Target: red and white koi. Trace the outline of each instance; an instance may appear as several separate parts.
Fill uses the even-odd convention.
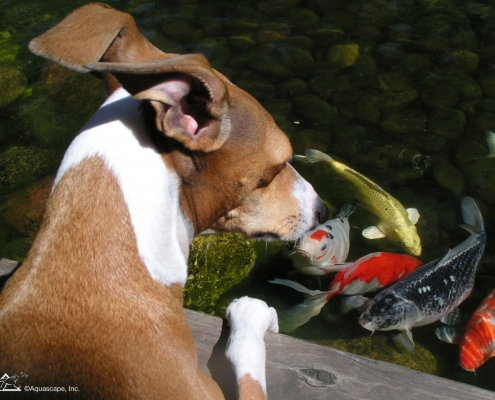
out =
[[[319,225],[313,230],[306,233],[300,240],[296,246],[294,251],[288,255],[297,270],[307,275],[318,276],[340,269],[346,260],[349,250],[349,234],[350,228],[348,220],[349,215],[354,211],[355,206],[350,204],[345,204],[341,209],[335,219],[329,220],[323,224]]]
[[[310,290],[296,282],[284,279],[276,279],[270,282],[291,287],[305,294],[305,301],[289,309],[279,313],[281,330],[289,332],[306,323],[309,319],[318,314],[323,306],[334,296],[338,294],[357,295],[377,290],[392,284],[410,273],[422,264],[420,260],[408,255],[381,252],[377,252],[365,256],[345,266],[337,272],[329,287],[329,291]]]
[[[489,359],[495,356],[495,288],[482,302],[478,307],[469,320],[465,330],[458,326],[449,326],[436,328],[435,333],[438,338],[444,342],[456,344],[460,344],[460,363],[461,367],[468,371],[474,371],[482,365]]]

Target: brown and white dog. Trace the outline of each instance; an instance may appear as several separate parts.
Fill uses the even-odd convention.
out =
[[[312,188],[288,163],[292,155],[289,140],[257,101],[213,69],[202,55],[165,54],[148,42],[139,32],[132,16],[95,2],[75,10],[60,23],[30,43],[31,51],[80,72],[91,72],[104,79],[109,93],[108,99],[82,129],[65,154],[46,207],[44,221],[26,261],[5,285],[0,300],[0,373],[27,373],[25,384],[40,387],[77,386],[81,398],[124,399],[206,399],[223,397],[217,385],[198,369],[194,342],[183,311],[182,291],[187,275],[188,247],[195,235],[207,230],[241,232],[252,238],[294,240],[327,218],[327,210]],[[241,398],[262,398],[266,397],[264,333],[278,328],[275,311],[258,299],[242,298],[228,306],[231,333],[227,353],[236,373]]]

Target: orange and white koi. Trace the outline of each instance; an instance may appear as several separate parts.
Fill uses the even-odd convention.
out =
[[[313,230],[305,233],[296,246],[294,251],[288,255],[296,269],[301,272],[308,275],[317,276],[323,275],[341,268],[347,257],[349,250],[349,234],[350,228],[348,220],[349,215],[354,211],[355,206],[350,204],[345,204],[341,209],[335,219],[329,220],[323,224],[319,225]]]
[[[423,263],[419,260],[408,255],[381,252],[377,252],[362,257],[338,271],[329,286],[329,291],[310,290],[296,282],[284,279],[276,279],[270,282],[291,287],[305,294],[306,301],[279,313],[281,330],[289,332],[306,323],[309,319],[318,314],[323,306],[334,296],[338,294],[357,295],[377,290],[392,284],[401,278],[409,274]]]

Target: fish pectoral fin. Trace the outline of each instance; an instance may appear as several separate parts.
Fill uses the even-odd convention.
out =
[[[462,340],[464,332],[461,328],[452,326],[443,326],[435,329],[435,334],[439,340],[449,343],[454,344],[459,344]]]
[[[494,156],[495,154],[495,133],[490,131],[487,131],[486,137],[488,146],[489,148],[489,155],[487,156]]]
[[[408,217],[411,223],[414,225],[418,222],[420,215],[417,209],[415,208],[409,208],[405,210],[408,212]]]
[[[456,325],[460,323],[462,316],[462,314],[459,308],[454,308],[451,312],[444,316],[440,319],[441,322],[447,325]]]
[[[394,337],[394,341],[405,348],[406,350],[410,352],[414,350],[415,346],[412,336],[411,330],[408,327],[406,330],[402,331],[396,336]]]
[[[459,227],[465,230],[469,233],[474,235],[478,232],[474,229],[474,227],[468,224],[460,224]]]
[[[342,313],[346,313],[353,309],[354,309],[359,312],[362,313],[367,309],[368,301],[369,303],[369,298],[362,296],[350,296],[345,298],[341,301],[340,310]]]
[[[383,238],[385,237],[384,233],[377,227],[375,226],[371,226],[367,228],[365,228],[362,232],[362,234],[365,238],[370,239],[378,239]]]
[[[309,163],[309,161],[306,156],[300,155],[293,155],[293,159],[297,161],[305,163]]]

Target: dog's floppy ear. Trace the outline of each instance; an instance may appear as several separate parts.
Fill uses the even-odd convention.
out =
[[[230,136],[230,121],[227,115],[229,108],[229,99],[225,81],[220,74],[213,70],[204,56],[200,54],[187,54],[148,62],[126,63],[111,63],[99,62],[86,64],[84,67],[95,72],[112,74],[128,92],[138,99],[150,101],[156,111],[156,123],[158,128],[168,136],[180,141],[190,150],[208,152],[213,151],[221,147]]]
[[[139,32],[134,19],[130,14],[119,11],[105,4],[99,3],[90,3],[76,9],[56,25],[46,32],[32,40],[29,44],[29,48],[33,53],[51,60],[76,71],[86,73],[90,71],[82,66],[87,63],[99,61],[121,62],[132,61],[142,61],[166,57],[168,56],[154,46]]]

